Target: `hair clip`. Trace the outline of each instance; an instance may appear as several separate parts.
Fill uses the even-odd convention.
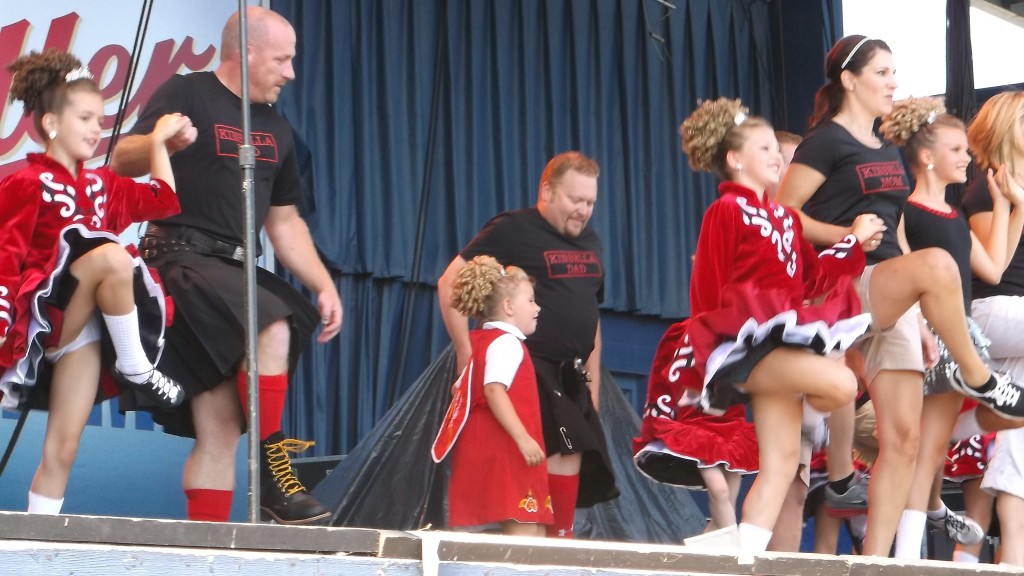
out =
[[[934,123],[937,117],[937,111],[933,109],[934,110],[930,111],[925,121],[927,123],[926,124],[930,125]]]
[[[506,277],[507,275],[506,269],[505,267],[501,267],[500,270],[500,276],[502,277]]]
[[[65,82],[68,83],[83,79],[93,79],[94,77],[87,66],[81,66],[72,70],[65,75]]]
[[[739,126],[747,119],[747,115],[742,111],[738,111],[734,117],[734,121],[735,125]]]

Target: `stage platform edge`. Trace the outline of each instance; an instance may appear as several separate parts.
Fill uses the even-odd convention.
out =
[[[614,542],[546,540],[432,531],[410,532],[353,528],[307,527],[84,516],[42,516],[0,511],[0,574],[97,576],[113,574],[167,576],[322,576],[326,574],[420,576],[508,575],[599,576],[649,574],[815,576],[992,576],[1023,573],[1020,568],[927,561],[909,561],[851,556],[770,553],[747,555],[711,548]]]

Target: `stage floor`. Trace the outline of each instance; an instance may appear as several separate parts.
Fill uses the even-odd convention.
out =
[[[439,532],[406,532],[366,529],[234,524],[84,516],[42,516],[0,511],[0,575],[140,576],[195,576],[254,575],[259,576],[390,575],[457,576],[486,574],[490,576],[574,575],[699,574],[804,576],[953,576],[1021,573],[992,565],[970,565],[928,561],[911,562],[843,556],[768,553],[750,556],[701,547],[584,541],[562,541]]]

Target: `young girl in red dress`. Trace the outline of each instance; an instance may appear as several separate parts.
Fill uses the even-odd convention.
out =
[[[721,537],[748,551],[765,551],[784,498],[799,466],[803,402],[824,413],[853,400],[858,386],[854,374],[841,362],[823,355],[833,350],[843,350],[868,328],[849,280],[862,271],[865,257],[860,245],[883,227],[878,218],[867,213],[856,220],[851,233],[820,255],[802,238],[800,223],[794,212],[769,200],[764,190],[777,184],[782,157],[773,129],[764,119],[748,117],[739,100],[706,101],[682,124],[683,147],[694,170],[715,172],[722,180],[718,199],[707,209],[701,226],[690,289],[691,318],[670,327],[657,350],[649,382],[647,410],[643,420],[637,464],[642,470],[647,464],[671,459],[687,446],[675,432],[681,407],[696,406],[709,414],[723,414],[731,405],[750,401],[758,437],[760,471],[745,499],[740,527],[728,527]],[[643,448],[659,442],[668,449],[642,458]],[[677,459],[680,466],[692,465],[693,460]]]
[[[449,493],[449,525],[454,528],[479,529],[499,523],[504,534],[544,537],[553,517],[545,458],[535,371],[523,340],[535,331],[540,308],[535,302],[532,281],[521,268],[511,266],[506,269],[491,256],[476,256],[460,271],[453,288],[452,306],[464,315],[483,321],[482,328],[471,331],[472,357],[453,389],[453,400],[432,451],[435,462],[440,462],[450,449],[453,453]]]
[[[165,140],[190,129],[188,118],[173,115],[161,119],[153,149],[153,182],[144,185],[116,175],[106,168],[86,169],[82,162],[91,159],[102,137],[103,99],[89,71],[72,55],[51,50],[21,57],[7,68],[13,75],[10,97],[23,103],[45,145],[45,154],[29,154],[26,167],[4,179],[0,186],[0,210],[6,217],[0,232],[0,406],[7,409],[49,408],[49,415],[41,462],[29,492],[28,512],[59,514],[79,439],[97,396],[102,366],[113,364],[113,374],[139,406],[175,406],[183,400],[180,386],[153,368],[161,348],[166,311],[163,293],[143,265],[118,243],[117,235],[134,221],[171,216],[179,210]],[[116,358],[101,356],[101,340],[111,345]]]

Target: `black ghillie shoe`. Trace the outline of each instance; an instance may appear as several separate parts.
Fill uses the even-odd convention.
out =
[[[139,407],[177,407],[184,401],[184,391],[181,385],[155,368],[153,368],[144,382],[138,383],[131,380],[114,366],[112,373],[125,389],[133,390],[136,402]]]

